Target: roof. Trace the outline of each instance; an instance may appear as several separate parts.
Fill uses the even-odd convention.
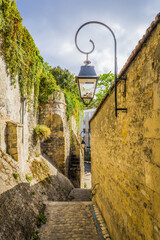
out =
[[[118,83],[129,67],[141,49],[143,45],[147,40],[150,36],[152,32],[156,27],[159,22],[160,24],[160,12],[159,12],[156,17],[154,21],[152,22],[150,26],[146,31],[142,38],[138,43],[134,50],[132,52],[127,61],[120,72],[118,76],[117,83]],[[109,96],[112,91],[113,91],[115,85],[115,81],[111,86],[110,88],[100,103],[95,112],[90,120],[90,122],[92,121],[97,114],[101,108],[103,104]]]

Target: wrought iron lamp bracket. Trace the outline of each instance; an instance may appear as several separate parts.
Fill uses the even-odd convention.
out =
[[[123,96],[126,97],[126,83],[127,77],[125,76],[123,77],[117,78],[117,81],[124,81],[124,91]],[[117,108],[117,111],[122,111],[127,113],[127,108]]]
[[[86,61],[83,63],[88,64],[91,62],[88,59],[88,55],[92,53],[94,51],[95,47],[95,45],[93,41],[91,39],[90,41],[92,45],[92,49],[90,51],[86,52],[87,51],[82,51],[79,47],[77,43],[77,37],[80,30],[85,26],[89,24],[98,24],[103,26],[107,28],[111,33],[113,37],[114,41],[114,67],[115,83],[115,115],[117,118],[117,111],[122,110],[128,111],[127,110],[125,107],[124,109],[120,108],[117,107],[117,43],[115,35],[111,28],[105,24],[101,22],[95,21],[89,21],[91,22],[87,22],[80,26],[76,33],[75,38],[75,44],[77,48],[81,53],[86,54]]]

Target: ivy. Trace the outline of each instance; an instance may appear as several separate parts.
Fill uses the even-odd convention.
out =
[[[77,84],[75,83],[75,79],[74,75],[70,73],[67,69],[64,69],[64,70],[58,66],[59,67],[52,68],[51,71],[52,74],[57,83],[61,88],[64,93],[65,97],[66,105],[66,112],[68,120],[70,121],[72,115],[73,116],[74,116],[76,120],[77,126],[79,126],[80,120],[81,115],[82,117],[82,111],[83,113],[84,106],[80,99],[79,95],[78,88]]]
[[[42,105],[46,104],[47,102],[48,104],[48,96],[52,94],[55,91],[60,91],[60,87],[57,85],[56,81],[53,76],[51,72],[51,68],[46,62],[45,64],[45,71],[41,74],[40,78],[39,93],[39,106],[42,107]]]
[[[39,86],[41,73],[43,72],[44,64],[43,58],[41,57],[38,49],[35,44],[33,39],[26,28],[22,24],[22,19],[16,6],[15,0],[11,1],[12,0],[0,0],[0,15],[1,19],[0,26],[0,32],[2,36],[4,41],[4,45],[3,47],[8,73],[11,77],[12,84],[15,84],[17,76],[19,84],[21,95],[27,97],[30,101],[30,96],[34,88],[34,96],[35,108],[37,108],[38,104]]]
[[[80,117],[80,113],[83,109],[83,105],[79,97],[77,85],[75,84],[74,77],[68,70],[64,70],[59,67],[51,69],[41,56],[39,51],[35,44],[33,39],[26,28],[22,24],[22,19],[16,5],[16,1],[6,0],[0,0],[0,33],[3,38],[3,50],[5,59],[7,66],[7,71],[11,78],[11,83],[14,85],[18,79],[21,95],[23,97],[27,97],[29,103],[31,100],[31,95],[34,90],[34,103],[35,113],[39,105],[40,106],[47,103],[48,96],[55,91],[60,90],[64,92],[67,106],[67,114],[68,120],[74,115],[78,124]]]

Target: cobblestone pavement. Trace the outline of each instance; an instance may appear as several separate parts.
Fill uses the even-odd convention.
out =
[[[47,222],[41,227],[39,236],[41,240],[68,240],[66,239],[73,240],[95,240],[110,239],[104,223],[100,218],[101,214],[99,213],[98,208],[95,208],[95,204],[92,205],[92,201],[87,201],[90,197],[90,192],[84,191],[81,189],[74,189],[70,195],[72,196],[72,201],[64,202],[45,202],[46,206],[45,215],[47,218]],[[99,225],[97,228],[97,222],[95,219],[94,213],[98,216],[99,221]],[[99,226],[103,229],[103,238],[101,232]],[[88,199],[83,196],[87,193]],[[85,201],[78,201],[82,199],[85,199]],[[79,200],[77,199],[79,195]]]

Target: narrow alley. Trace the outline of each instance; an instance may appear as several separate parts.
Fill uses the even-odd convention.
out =
[[[47,223],[42,226],[40,230],[40,235],[41,239],[46,240],[56,240],[60,239],[63,240],[67,239],[74,240],[101,240],[106,239],[110,240],[110,238],[102,217],[95,203],[91,203],[91,190],[87,189],[80,189],[76,188],[71,191],[69,197],[69,201],[65,202],[53,202],[49,201],[45,203],[46,205],[45,215],[47,218]]]
[[[73,1],[60,1],[0,0],[0,240],[160,240],[160,10],[160,0],[146,1]]]

